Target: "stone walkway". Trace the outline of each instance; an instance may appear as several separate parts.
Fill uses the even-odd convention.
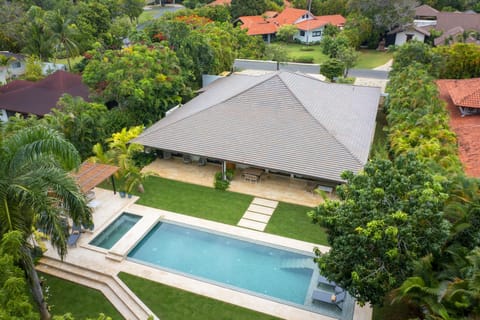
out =
[[[238,223],[237,225],[243,227],[253,229],[259,231],[264,231],[269,220],[270,220],[271,216],[278,205],[278,201],[276,201],[260,198],[255,197],[245,213]]]

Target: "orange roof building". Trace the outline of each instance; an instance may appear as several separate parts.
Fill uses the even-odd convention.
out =
[[[344,26],[346,19],[340,15],[314,16],[310,11],[301,9],[287,7],[280,13],[276,13],[269,11],[265,14],[261,16],[243,16],[238,19],[242,23],[241,28],[247,30],[247,35],[262,35],[265,41],[269,42],[276,33],[278,29],[285,25],[293,25],[297,27],[298,33],[293,38],[299,41],[305,43],[319,42],[323,34],[323,29],[327,24],[331,24],[340,28]]]
[[[466,174],[471,177],[480,178],[480,78],[473,79],[453,80],[437,80],[437,85],[439,89],[440,98],[446,101],[448,110],[450,115],[449,123],[450,127],[456,134],[458,143],[459,156],[464,168]],[[473,115],[475,112],[479,114]]]

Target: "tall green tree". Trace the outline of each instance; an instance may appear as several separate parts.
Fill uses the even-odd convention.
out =
[[[412,22],[415,14],[415,8],[419,3],[415,0],[406,0],[402,1],[392,0],[349,0],[347,6],[348,12],[357,12],[371,19],[376,27],[381,30],[391,30],[398,26],[404,26],[404,25]]]
[[[167,47],[157,44],[149,46],[136,45],[120,50],[103,50],[99,45],[95,51],[88,52],[91,57],[83,73],[83,80],[95,93],[96,98],[103,102],[113,102],[130,115],[132,125],[142,123],[147,124],[155,122],[161,118],[164,112],[181,102],[183,97],[189,96],[190,90],[185,83],[185,77],[179,66],[179,62],[174,52]]]
[[[69,70],[72,70],[70,58],[75,56],[79,54],[79,50],[78,45],[75,39],[77,31],[76,27],[72,26],[71,20],[65,18],[65,16],[58,11],[53,11],[49,14],[46,15],[46,20],[48,21],[48,25],[52,35],[52,41],[55,46],[55,54],[56,58],[62,57],[66,57],[67,59]]]
[[[265,0],[252,1],[246,0],[232,0],[230,6],[232,18],[235,19],[241,16],[248,16],[261,15],[266,11],[267,5]]]
[[[33,320],[38,319],[38,315],[34,311],[28,295],[28,288],[23,270],[16,265],[16,259],[20,257],[18,253],[21,252],[23,237],[20,231],[12,231],[3,235],[0,244],[0,270],[3,270],[0,273],[0,319],[18,319]]]
[[[45,11],[39,7],[33,5],[26,14],[27,18],[26,24],[24,27],[22,36],[24,44],[22,51],[31,55],[34,55],[38,57],[44,62],[53,56],[52,36],[45,19]]]
[[[347,182],[336,189],[340,200],[328,200],[311,212],[310,216],[328,230],[328,239],[331,249],[328,253],[322,254],[317,251],[317,261],[321,272],[344,288],[361,303],[381,304],[386,294],[391,290],[401,285],[404,280],[412,275],[415,261],[429,254],[439,254],[448,236],[450,225],[444,217],[442,209],[447,196],[441,183],[430,172],[426,166],[415,159],[414,154],[404,157],[399,157],[393,161],[376,159],[367,163],[363,171],[356,175],[351,172],[346,172],[341,176]]]
[[[2,130],[0,137],[0,233],[1,237],[10,232],[18,230],[21,234],[21,248],[18,253],[21,264],[27,275],[34,299],[38,307],[42,319],[49,319],[50,315],[43,294],[39,279],[34,266],[31,252],[32,246],[30,241],[34,228],[39,227],[47,236],[62,258],[67,252],[68,227],[65,225],[64,216],[70,216],[75,223],[91,225],[91,213],[86,204],[85,196],[81,193],[78,186],[69,171],[78,167],[80,163],[80,158],[74,146],[68,142],[57,132],[42,126],[36,126],[7,134]]]
[[[64,95],[57,104],[58,108],[54,108],[50,114],[45,115],[44,120],[49,126],[62,133],[66,139],[74,145],[78,151],[82,159],[85,159],[92,155],[92,147],[98,142],[104,140],[114,132],[107,132],[108,128],[106,125],[109,114],[107,108],[102,104],[85,102],[81,97],[73,97],[69,95]]]

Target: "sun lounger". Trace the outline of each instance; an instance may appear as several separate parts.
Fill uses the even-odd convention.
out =
[[[339,305],[342,304],[343,307],[343,305],[344,299],[345,301],[346,292],[344,291],[337,294],[320,290],[314,290],[312,294],[312,300],[335,305],[341,310],[343,308]]]
[[[72,229],[72,231],[67,240],[67,245],[70,246],[76,246],[76,244],[81,234],[81,226],[76,226],[78,225],[73,224]]]
[[[333,287],[335,287],[338,285],[333,281],[328,280],[326,277],[320,275],[318,279],[318,283],[319,285],[321,284]]]

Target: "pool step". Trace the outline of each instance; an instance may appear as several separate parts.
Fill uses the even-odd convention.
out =
[[[282,262],[280,268],[285,269],[310,269],[314,268],[314,265],[313,258],[291,258],[293,259],[289,259]]]
[[[122,315],[126,319],[133,319],[144,320],[154,313],[146,307],[140,299],[116,276],[107,275],[107,274],[50,258],[43,257],[36,266],[36,270],[70,281],[101,291],[105,296]],[[158,319],[155,315],[153,319]]]

